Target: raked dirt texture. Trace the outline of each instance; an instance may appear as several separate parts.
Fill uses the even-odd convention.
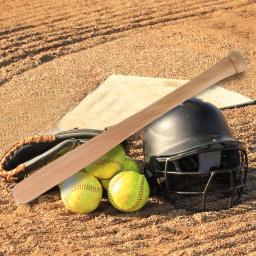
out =
[[[245,56],[247,64],[246,73],[226,80],[223,86],[252,98],[256,99],[256,4],[254,0],[217,0],[201,1],[197,0],[177,1],[157,0],[104,1],[34,0],[12,1],[0,0],[0,149],[2,153],[18,140],[33,134],[54,130],[58,120],[111,74],[136,75],[180,79],[191,79],[226,55],[231,50],[238,50]],[[104,199],[96,212],[89,214],[79,215],[66,211],[57,191],[41,196],[29,205],[17,206],[14,202],[11,193],[10,185],[0,182],[0,255],[156,255],[256,255],[256,177],[250,173],[244,203],[231,209],[214,212],[195,213],[175,208],[161,198],[155,197],[141,210],[135,213],[119,213]],[[248,151],[250,170],[256,170],[256,105],[223,111],[235,137],[244,142]],[[129,139],[128,155],[138,160],[143,160],[142,143],[143,131]]]

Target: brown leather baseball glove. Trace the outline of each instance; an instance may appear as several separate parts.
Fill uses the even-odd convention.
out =
[[[13,145],[6,153],[4,153],[0,160],[0,176],[6,181],[19,181],[23,179],[39,168],[54,160],[64,154],[73,149],[77,146],[87,141],[102,132],[101,130],[87,129],[73,129],[71,130],[65,131],[54,134],[38,135],[33,136],[22,140]]]

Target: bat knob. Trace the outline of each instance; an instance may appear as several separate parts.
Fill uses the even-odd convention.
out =
[[[228,57],[232,63],[236,71],[236,73],[240,73],[244,71],[246,67],[245,59],[244,58],[242,54],[236,51],[232,51],[228,56]]]

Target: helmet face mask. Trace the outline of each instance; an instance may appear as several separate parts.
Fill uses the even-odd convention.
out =
[[[210,104],[202,102],[198,100],[190,100],[164,116],[147,127],[144,134],[144,150],[146,166],[145,173],[151,188],[152,194],[160,194],[170,201],[174,204],[186,208],[196,210],[217,210],[231,207],[241,201],[243,196],[243,190],[246,183],[246,179],[248,166],[247,154],[241,143],[233,139],[222,114],[217,108]],[[203,115],[206,119],[211,117],[211,122],[208,130],[204,123],[198,123]],[[191,131],[186,124],[186,120],[196,122],[196,130],[194,124],[191,124]],[[221,125],[217,123],[217,129],[212,133],[215,120],[221,121]],[[179,120],[182,124],[180,128],[178,122],[173,126],[172,122]],[[179,129],[185,126],[185,131],[181,130],[182,135],[179,137]],[[206,131],[198,132],[206,127]],[[183,149],[181,152],[177,149]],[[168,143],[172,140],[172,144]]]

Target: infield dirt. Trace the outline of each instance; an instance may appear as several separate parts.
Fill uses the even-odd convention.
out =
[[[9,1],[0,0],[0,130],[0,149],[4,151],[17,140],[30,135],[54,129],[57,121],[70,109],[111,74],[137,75],[181,79],[190,79],[214,63],[234,48],[246,55],[247,69],[245,74],[226,80],[224,87],[256,99],[256,43],[256,4],[254,0],[169,1],[165,0],[97,1],[37,0]],[[213,212],[195,213],[175,208],[161,198],[153,197],[143,209],[135,213],[120,213],[112,208],[105,199],[96,212],[86,215],[77,215],[65,210],[57,191],[42,196],[29,205],[18,206],[14,203],[9,185],[1,181],[0,186],[0,236],[1,242],[0,255],[173,255],[256,255],[256,177],[250,173],[244,203],[231,209]],[[248,152],[250,169],[256,171],[256,106],[248,106],[243,108],[223,111],[235,137],[245,142]],[[142,132],[131,137],[127,154],[138,160],[142,160]]]

